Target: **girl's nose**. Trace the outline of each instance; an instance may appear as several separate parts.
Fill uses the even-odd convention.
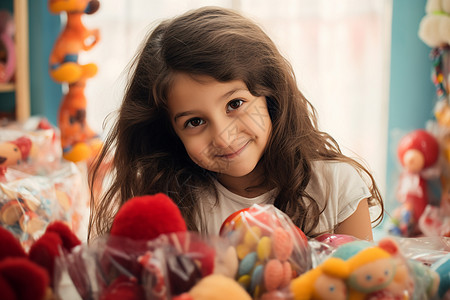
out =
[[[237,122],[222,122],[221,124],[217,124],[214,129],[212,133],[212,143],[214,147],[221,148],[226,148],[233,144],[233,140],[235,140],[238,134],[238,127],[236,123]]]

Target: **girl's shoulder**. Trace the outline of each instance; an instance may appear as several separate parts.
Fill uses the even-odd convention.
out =
[[[322,160],[318,160],[311,163],[312,169],[312,173],[319,177],[324,178],[334,178],[338,177],[341,178],[345,178],[349,176],[353,176],[358,175],[360,178],[359,173],[355,167],[349,163],[341,161]]]
[[[368,185],[366,180],[360,172],[352,165],[350,163],[338,161],[327,161],[321,160],[312,162],[312,172],[310,181],[308,185],[310,191],[314,191],[318,193],[325,190],[331,190],[341,194],[344,193],[354,193],[351,191],[363,191],[366,195],[368,192]]]

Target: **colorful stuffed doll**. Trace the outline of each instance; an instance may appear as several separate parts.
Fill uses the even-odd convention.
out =
[[[432,270],[426,266],[420,263],[406,259],[401,253],[397,244],[392,238],[383,238],[376,245],[362,241],[358,241],[347,243],[339,247],[331,256],[344,259],[348,266],[349,274],[345,281],[348,288],[348,299],[352,300],[363,299],[407,299],[411,298],[418,299],[433,299],[439,284],[439,276]]]
[[[349,268],[345,261],[339,258],[330,257],[320,265],[292,280],[290,284],[290,289],[293,295],[294,300],[323,300],[327,299],[342,300],[347,299],[347,289],[345,281],[349,274]]]

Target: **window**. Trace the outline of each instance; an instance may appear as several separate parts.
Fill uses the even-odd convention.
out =
[[[150,28],[161,20],[200,6],[213,5],[237,9],[261,25],[278,46],[280,50],[293,65],[300,89],[318,110],[320,128],[330,133],[338,142],[345,153],[353,157],[357,154],[372,171],[383,194],[385,181],[387,148],[388,102],[390,35],[392,0],[280,0],[275,2],[267,0],[177,1],[116,0],[101,2],[101,9],[95,14],[83,17],[84,24],[89,28],[100,28],[101,42],[89,52],[81,53],[80,59],[83,63],[94,62],[100,67],[98,75],[87,81],[86,94],[88,105],[87,112],[88,122],[95,131],[102,132],[103,121],[108,114],[118,108],[123,94],[126,75],[125,70]]]

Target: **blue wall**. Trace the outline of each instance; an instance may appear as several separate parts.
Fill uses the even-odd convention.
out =
[[[28,0],[29,30],[29,52],[30,74],[30,102],[31,114],[45,116],[52,123],[56,125],[58,109],[62,96],[62,86],[51,79],[48,72],[49,56],[55,41],[61,29],[60,15],[51,15],[48,10],[47,5],[47,0]],[[12,116],[14,115],[15,99],[15,92],[9,92],[7,93],[0,93],[0,110],[8,113]],[[13,0],[8,1],[1,1],[0,8],[13,12]]]
[[[389,119],[387,173],[386,195],[387,207],[390,208],[398,173],[399,164],[395,153],[398,140],[398,134],[405,133],[420,128],[424,128],[428,120],[433,119],[433,110],[435,102],[435,89],[430,77],[432,65],[429,55],[431,49],[420,40],[417,33],[420,21],[425,14],[426,0],[393,0],[392,36],[391,49],[390,84]]]
[[[59,104],[63,96],[61,84],[55,82],[51,79],[48,71],[49,61],[49,56],[56,39],[61,31],[61,23],[59,15],[53,15],[48,11],[47,0],[28,0],[29,6],[30,48],[30,85],[31,91],[30,95],[31,101],[31,114],[45,116],[52,124],[57,125],[57,116],[59,108]]]

